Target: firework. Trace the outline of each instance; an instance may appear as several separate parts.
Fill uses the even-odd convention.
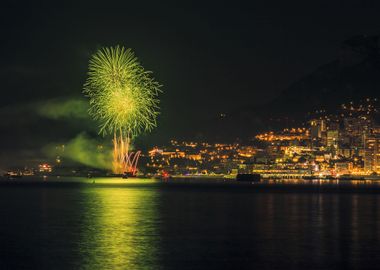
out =
[[[99,132],[104,135],[109,134],[114,134],[114,171],[117,172],[130,169],[128,164],[132,163],[133,158],[129,152],[129,147],[131,140],[139,134],[143,132],[151,131],[157,125],[156,120],[158,114],[159,106],[158,94],[161,92],[159,83],[155,81],[150,71],[146,71],[138,61],[131,49],[127,49],[123,47],[116,46],[116,47],[105,48],[101,49],[94,54],[90,60],[89,65],[88,78],[84,86],[84,94],[89,97],[90,103],[90,108],[89,112],[92,117],[100,123],[100,128]]]
[[[123,47],[118,47],[104,48],[95,53],[90,60],[89,67],[88,78],[84,86],[84,92],[90,99],[90,114],[101,123],[100,128],[100,132],[104,134],[120,131],[130,137],[136,136],[142,132],[149,131],[156,126],[156,118],[158,114],[158,108],[159,101],[157,97],[160,91],[160,84],[154,80],[151,72],[145,71],[132,51]]]

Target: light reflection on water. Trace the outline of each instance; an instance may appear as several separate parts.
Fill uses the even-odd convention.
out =
[[[380,204],[379,189],[360,189],[361,184],[367,185],[365,181],[345,182],[298,180],[275,181],[273,185],[265,181],[257,185],[221,181],[216,184],[194,184],[187,181],[172,185],[176,180],[166,182],[138,179],[108,179],[101,179],[77,179],[67,179],[58,184],[51,182],[13,186],[0,186],[0,265],[0,269],[195,269],[367,269],[380,264],[378,257],[380,250]],[[334,187],[340,185],[352,185],[354,189],[341,193]],[[296,188],[304,185],[333,187],[325,189]]]
[[[158,232],[156,224],[158,219],[157,214],[157,193],[156,189],[116,187],[108,186],[107,188],[97,187],[83,190],[84,202],[83,200],[82,238],[79,244],[80,257],[84,259],[81,266],[86,269],[142,269],[147,265],[156,269],[157,259]],[[114,184],[122,184],[126,185],[126,180],[121,180],[97,179],[96,183],[111,185]],[[141,183],[141,180],[129,180],[128,185]],[[143,183],[151,183],[151,181],[146,181]]]
[[[310,180],[306,179],[265,179],[260,182],[260,184],[269,184],[276,185],[274,184],[293,185],[327,185],[334,186],[332,185],[338,186],[336,185],[349,186],[356,186],[360,185],[365,186],[380,186],[380,181],[368,180],[350,180],[328,179],[314,179]]]

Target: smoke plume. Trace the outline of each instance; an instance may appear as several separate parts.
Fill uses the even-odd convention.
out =
[[[81,133],[74,138],[65,144],[64,146],[56,144],[47,146],[44,150],[45,154],[51,158],[56,156],[60,156],[63,160],[68,159],[77,163],[91,167],[95,168],[104,169],[112,169],[112,151],[109,145],[94,139],[90,138],[84,133]]]

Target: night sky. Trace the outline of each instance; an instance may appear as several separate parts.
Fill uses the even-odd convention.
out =
[[[55,100],[82,98],[82,86],[86,78],[87,66],[90,55],[103,46],[123,45],[132,48],[145,68],[154,72],[154,76],[163,86],[164,93],[161,97],[162,113],[158,122],[159,126],[146,140],[152,143],[183,136],[196,129],[200,124],[242,106],[254,106],[270,101],[293,82],[308,74],[320,66],[336,58],[341,42],[357,34],[375,35],[380,33],[380,1],[329,1],[311,0],[306,1],[287,1],[207,2],[181,1],[170,3],[159,1],[83,2],[71,7],[50,8],[19,2],[14,7],[2,7],[0,16],[2,33],[0,69],[1,87],[0,111],[3,120],[1,124],[3,156],[13,147],[27,149],[39,148],[43,142],[52,142],[67,139],[77,133],[80,128],[88,128],[74,123],[65,125],[65,121],[49,122],[32,113],[36,105]]]

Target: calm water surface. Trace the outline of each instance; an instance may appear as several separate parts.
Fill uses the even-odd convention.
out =
[[[95,183],[87,179],[61,179],[53,181],[34,181],[20,180],[16,183],[0,183],[0,269],[306,269],[380,269],[380,185],[372,182],[326,182],[316,181],[268,182],[258,185],[192,181],[188,180],[165,182],[138,179],[130,180],[108,179],[96,179]]]

